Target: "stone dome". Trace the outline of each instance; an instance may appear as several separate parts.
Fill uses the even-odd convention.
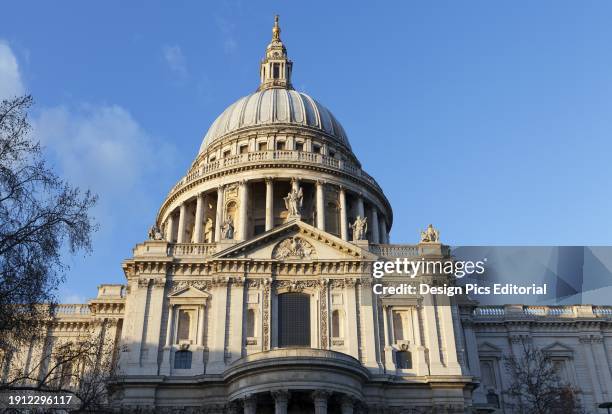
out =
[[[247,128],[259,126],[280,125],[284,124],[312,128],[327,135],[332,139],[344,145],[350,149],[350,145],[343,127],[329,110],[307,94],[290,89],[276,87],[261,90],[240,99],[228,107],[213,123],[206,134],[199,151],[203,152],[209,145],[228,134]]]

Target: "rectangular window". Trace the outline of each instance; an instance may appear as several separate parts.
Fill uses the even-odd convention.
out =
[[[304,149],[304,143],[302,142],[296,142],[295,146],[295,150],[298,151],[303,151]]]
[[[231,154],[231,150],[225,150],[223,153],[223,158],[228,158]]]
[[[280,76],[280,66],[278,63],[274,63],[273,66],[273,77],[274,79],[278,79]]]
[[[316,153],[321,153],[321,146],[317,144],[313,144],[313,152]]]
[[[285,150],[285,142],[283,141],[278,141],[276,144],[276,149],[279,150]]]
[[[267,142],[260,142],[258,145],[258,151],[267,151]]]
[[[240,154],[244,154],[248,152],[248,146],[246,145],[242,145],[241,147],[240,145],[239,152]]]
[[[174,368],[177,369],[191,369],[192,357],[192,352],[185,350],[180,350],[182,351],[178,351],[175,353]]]
[[[310,338],[310,296],[307,294],[293,293],[285,293],[278,296],[278,314],[279,334],[279,347],[303,346],[309,347],[311,343]]]
[[[193,311],[184,310],[180,309],[178,313],[177,343],[180,343],[182,341],[190,341],[192,332],[192,326],[194,322],[194,318]]]

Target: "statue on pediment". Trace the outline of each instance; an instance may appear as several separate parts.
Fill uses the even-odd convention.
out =
[[[161,229],[155,224],[149,228],[148,235],[149,240],[163,240],[163,233]]]
[[[301,211],[303,203],[303,192],[301,186],[299,189],[293,188],[284,199],[286,208],[288,212],[288,218],[297,217],[301,216]]]
[[[350,225],[353,234],[352,241],[364,240],[367,232],[367,217],[363,217],[357,216],[353,224]]]
[[[426,230],[425,231],[421,231],[421,242],[424,243],[439,243],[439,232],[438,230],[434,228],[432,224],[429,224]]]

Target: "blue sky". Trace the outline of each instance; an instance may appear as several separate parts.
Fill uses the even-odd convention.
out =
[[[166,193],[187,170],[210,123],[227,105],[258,87],[258,63],[270,38],[273,14],[281,14],[282,37],[294,62],[294,85],[328,106],[342,123],[364,168],[380,182],[394,208],[393,242],[416,243],[419,230],[431,222],[440,228],[443,241],[455,245],[609,245],[611,241],[612,115],[612,3],[602,1],[553,1],[417,1],[390,3],[358,2],[150,2],[8,2],[0,18],[0,95],[31,92],[37,101],[31,117],[50,161],[67,180],[98,193],[101,201],[94,212],[102,228],[95,236],[92,256],[70,258],[71,269],[60,293],[65,301],[78,301],[95,295],[96,284],[124,282],[120,263],[142,239]]]

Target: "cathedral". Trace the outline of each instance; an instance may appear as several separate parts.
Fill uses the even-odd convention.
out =
[[[393,209],[377,181],[365,171],[352,150],[349,138],[331,111],[309,95],[295,90],[292,83],[293,62],[289,59],[277,17],[261,64],[258,90],[237,100],[219,115],[208,130],[186,175],[171,189],[162,204],[147,239],[135,245],[132,256],[123,262],[125,285],[100,285],[97,297],[86,304],[61,305],[50,336],[58,343],[95,324],[113,341],[118,374],[110,381],[109,408],[117,412],[256,413],[510,413],[504,392],[512,380],[504,368],[504,355],[518,355],[525,340],[533,343],[549,355],[561,376],[579,390],[579,401],[586,412],[598,413],[597,404],[612,400],[612,307],[584,305],[544,306],[517,305],[483,306],[466,296],[374,294],[371,264],[377,261],[404,258],[450,259],[449,250],[431,225],[412,245],[389,243],[389,232],[393,224]],[[27,351],[28,359],[47,351]],[[421,280],[431,280],[442,276],[423,274]]]

